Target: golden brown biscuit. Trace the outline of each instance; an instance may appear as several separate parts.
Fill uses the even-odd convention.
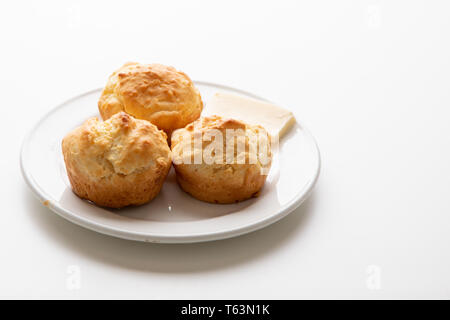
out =
[[[166,134],[148,121],[135,119],[124,112],[119,112],[106,121],[101,122],[96,118],[92,118],[66,135],[62,142],[62,149],[69,179],[74,192],[81,198],[90,200],[101,206],[116,208],[132,205],[140,205],[152,200],[159,192],[171,165],[171,153],[167,143],[167,138]]]
[[[183,190],[200,200],[213,203],[232,203],[244,200],[258,195],[265,182],[271,163],[272,156],[270,148],[270,139],[264,128],[260,126],[253,126],[234,119],[223,119],[217,116],[212,116],[199,119],[184,128],[174,131],[171,138],[171,145],[177,180]],[[264,153],[259,144],[261,142],[265,143],[266,148]]]
[[[185,73],[178,71],[172,67],[156,64],[127,63],[110,76],[99,100],[98,105],[101,116],[105,120],[118,112],[123,111],[137,118],[150,121],[170,136],[173,130],[183,127],[199,118],[203,107],[201,96],[191,80]]]

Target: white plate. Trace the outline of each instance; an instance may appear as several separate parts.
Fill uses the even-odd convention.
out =
[[[201,202],[183,192],[176,183],[172,168],[160,194],[150,203],[139,207],[111,210],[101,208],[79,198],[72,193],[66,173],[61,150],[61,141],[65,134],[88,118],[94,116],[98,116],[97,103],[101,90],[97,89],[71,99],[58,106],[41,119],[25,139],[21,153],[21,166],[23,175],[27,183],[42,203],[61,216],[77,224],[98,232],[121,238],[151,242],[174,243],[200,242],[227,238],[243,234],[262,228],[284,217],[302,203],[310,193],[318,177],[320,169],[320,158],[317,146],[312,136],[301,124],[297,123],[280,142],[279,152],[275,153],[272,167],[260,196],[237,204],[224,205]],[[217,92],[229,92],[245,96],[262,99],[251,94],[231,88],[203,82],[195,82],[206,104],[211,95]],[[208,114],[207,103],[203,113]]]

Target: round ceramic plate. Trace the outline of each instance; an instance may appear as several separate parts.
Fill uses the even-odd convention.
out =
[[[284,217],[301,204],[310,193],[318,177],[320,168],[320,157],[314,138],[298,121],[281,140],[278,151],[274,155],[273,163],[263,189],[259,197],[235,204],[210,204],[195,199],[182,191],[177,185],[173,168],[169,174],[161,192],[155,199],[146,205],[115,210],[101,208],[76,196],[71,190],[66,172],[61,150],[61,140],[69,131],[83,123],[89,117],[98,116],[97,103],[101,90],[97,89],[71,99],[58,106],[41,119],[25,139],[21,153],[21,166],[23,175],[28,185],[43,204],[61,216],[77,224],[98,232],[126,239],[165,243],[183,243],[207,241],[233,237],[262,228]],[[263,99],[243,91],[204,82],[195,82],[205,103],[204,114],[208,114],[208,100],[215,92],[227,92],[259,99]]]

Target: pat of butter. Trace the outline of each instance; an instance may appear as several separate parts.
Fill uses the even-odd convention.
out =
[[[243,121],[250,124],[263,126],[272,137],[278,135],[280,139],[290,128],[295,122],[295,117],[291,112],[267,102],[227,93],[216,93],[206,104],[205,112],[209,115],[217,115],[226,118],[231,118]]]

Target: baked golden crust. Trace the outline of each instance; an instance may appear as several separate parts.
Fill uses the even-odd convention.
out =
[[[272,155],[270,149],[270,139],[265,129],[260,126],[253,126],[234,119],[223,119],[217,116],[212,116],[199,119],[184,128],[174,131],[171,138],[171,145],[175,169],[178,183],[183,190],[200,200],[213,203],[232,203],[242,201],[258,195],[265,182],[271,163]],[[250,137],[254,136],[266,139],[267,152],[265,162],[260,161],[258,152],[251,152],[258,149],[257,142]],[[222,152],[218,152],[216,148],[210,148],[212,143],[218,142],[217,147],[222,144]],[[235,136],[226,136],[230,129],[234,130]],[[233,157],[227,158],[227,150],[229,146]],[[201,137],[202,142],[198,144],[193,137]],[[238,148],[238,143],[242,143],[243,148]],[[218,134],[222,136],[221,140],[217,140]],[[230,139],[234,139],[234,146],[232,143]],[[196,157],[201,160],[196,162]],[[210,161],[212,156],[214,160]]]
[[[183,127],[199,118],[203,107],[201,96],[191,80],[185,73],[178,71],[174,68],[158,64],[142,64],[130,62],[125,64],[110,76],[99,100],[98,105],[101,116],[105,120],[118,112],[123,111],[137,118],[150,121],[170,136],[173,130]]]
[[[106,121],[101,122],[96,118],[92,118],[66,135],[62,142],[62,149],[69,179],[74,192],[82,198],[90,200],[101,206],[116,208],[132,205],[140,205],[152,200],[159,192],[171,166],[171,152],[168,146],[166,134],[148,121],[136,119],[123,112],[119,112]]]

